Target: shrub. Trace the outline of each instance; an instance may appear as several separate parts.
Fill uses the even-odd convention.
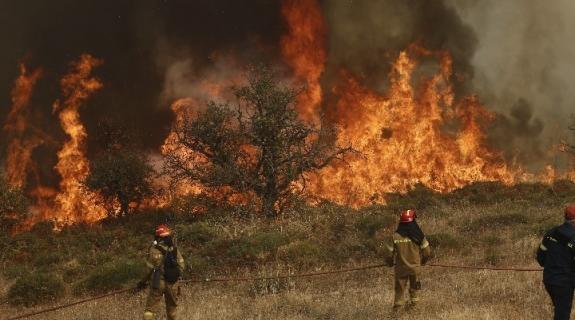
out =
[[[306,268],[317,264],[322,261],[324,257],[322,248],[319,245],[308,240],[299,240],[278,248],[278,257],[288,264],[292,264],[298,267],[302,267]]]
[[[437,248],[438,250],[445,249],[449,250],[463,248],[464,244],[463,240],[456,237],[450,234],[446,233],[436,233],[438,234],[433,234],[426,236],[432,248]]]
[[[11,188],[2,175],[0,175],[0,228],[3,232],[16,225],[27,212],[29,201],[21,190],[17,189]]]
[[[278,248],[283,245],[287,244],[289,240],[287,236],[278,232],[273,231],[269,232],[262,232],[246,237],[241,238],[233,243],[228,252],[229,255],[236,258],[241,258],[249,260],[262,259],[264,260],[271,256],[275,256]]]
[[[356,228],[364,235],[368,237],[373,237],[380,229],[389,228],[395,224],[396,220],[393,216],[387,215],[370,215],[359,218],[355,224]]]
[[[183,226],[178,229],[178,239],[181,241],[189,242],[193,244],[203,244],[212,240],[218,237],[217,231],[206,222],[198,222],[191,225]]]
[[[500,182],[477,182],[454,191],[452,194],[446,197],[453,202],[467,202],[473,204],[490,204],[503,201],[509,198],[509,189]]]
[[[31,306],[39,303],[43,303],[57,300],[63,296],[65,292],[63,281],[60,278],[53,274],[45,273],[34,273],[25,275],[18,279],[10,288],[8,294],[8,301],[13,305],[18,305]]]
[[[122,288],[143,277],[144,269],[143,261],[123,260],[106,264],[98,268],[94,271],[85,279],[78,284],[74,290],[78,293],[84,292],[101,293]]]
[[[484,216],[477,219],[468,221],[460,227],[464,231],[479,231],[484,230],[490,228],[501,228],[519,225],[527,224],[531,221],[527,216],[519,213],[507,213],[503,214]]]
[[[407,209],[423,209],[439,205],[441,202],[442,196],[434,192],[430,189],[421,184],[418,184],[411,190],[405,194],[389,194],[385,197],[388,203],[388,208],[396,212]]]
[[[554,182],[553,186],[553,190],[557,196],[563,198],[567,198],[571,197],[572,198],[572,200],[575,195],[575,183],[571,181],[567,180],[559,180]]]
[[[210,265],[208,261],[200,256],[193,255],[189,255],[186,259],[186,268],[188,275],[199,276],[201,276],[207,273],[210,269]]]
[[[45,251],[41,252],[38,252],[35,256],[34,265],[41,268],[44,267],[57,264],[62,260],[61,253],[50,251]]]

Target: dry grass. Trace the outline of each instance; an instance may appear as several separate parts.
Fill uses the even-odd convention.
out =
[[[205,284],[182,287],[179,315],[181,319],[224,319],[228,320],[285,319],[295,320],[314,319],[444,319],[540,319],[551,318],[551,309],[538,273],[514,273],[478,271],[450,271],[427,268],[423,274],[424,289],[420,306],[397,317],[393,316],[390,308],[393,295],[392,274],[389,269],[339,277],[298,280],[290,291],[272,295],[249,296],[249,284],[232,285],[220,284]],[[74,319],[126,319],[140,319],[145,298],[143,293],[135,295],[128,294],[32,318],[49,320]]]
[[[543,286],[540,272],[518,272],[455,270],[425,267],[422,274],[423,289],[421,302],[417,307],[398,316],[391,313],[393,294],[393,272],[389,268],[332,276],[291,280],[272,293],[261,289],[261,284],[247,283],[234,284],[208,283],[182,286],[179,311],[180,319],[224,319],[228,320],[285,319],[297,320],[312,319],[336,320],[341,319],[544,319],[552,317],[551,305]],[[483,266],[537,267],[533,257],[542,233],[549,226],[561,222],[562,203],[511,201],[478,205],[441,203],[421,211],[419,222],[426,234],[437,241],[435,263],[442,263]],[[265,226],[266,233],[272,231],[307,235],[310,242],[323,241],[323,256],[337,255],[342,243],[356,244],[362,236],[349,231],[358,222],[348,213],[340,214],[334,208],[320,214],[309,214],[296,219]],[[51,320],[74,319],[141,319],[146,293],[122,295],[31,318]],[[211,225],[219,236],[231,239],[259,233],[259,221],[229,224],[220,222]],[[256,260],[255,266],[230,268],[231,274],[273,274],[273,270],[286,270],[286,262],[281,259],[284,249],[280,248],[279,260]],[[350,255],[342,265],[353,266],[383,262],[378,255],[367,257]],[[28,309],[16,309],[4,303],[0,308],[3,315],[12,315],[45,308],[46,305]],[[310,271],[328,270],[338,268],[319,258]],[[58,304],[78,299],[78,297],[67,297]],[[388,228],[378,234],[391,234],[393,229]],[[206,267],[218,265],[215,260]],[[328,246],[329,242],[334,244],[333,250]]]

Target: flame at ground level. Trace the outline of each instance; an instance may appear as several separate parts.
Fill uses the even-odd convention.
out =
[[[530,175],[520,168],[514,167],[505,162],[501,155],[487,146],[484,125],[496,117],[473,96],[455,99],[450,81],[452,73],[449,54],[410,49],[398,55],[389,76],[388,94],[382,95],[365,88],[357,78],[345,71],[341,71],[341,80],[332,93],[337,98],[331,118],[338,126],[336,142],[341,147],[352,146],[360,152],[350,155],[342,162],[337,162],[314,175],[309,175],[306,190],[315,198],[321,198],[356,207],[375,203],[385,203],[385,193],[404,193],[419,183],[437,192],[449,192],[475,182],[498,181],[508,185],[527,181],[551,183],[558,179],[569,178],[575,182],[575,169],[567,175],[560,175],[550,165],[542,175]],[[63,99],[55,104],[54,109],[68,138],[58,155],[59,160],[55,170],[63,177],[58,191],[40,186],[31,189],[31,195],[38,199],[33,209],[39,215],[28,221],[29,225],[42,220],[55,220],[59,225],[80,222],[96,222],[108,216],[97,194],[87,189],[82,183],[91,170],[85,153],[87,133],[79,118],[79,109],[86,99],[102,87],[101,83],[90,75],[93,68],[102,62],[85,54],[73,67],[73,71],[64,77],[61,82]],[[242,203],[250,196],[241,197],[225,188],[220,192],[211,193],[198,184],[180,184],[170,198],[144,201],[145,206],[166,206],[174,196],[196,194],[216,195],[214,198],[230,200],[228,195],[233,194],[231,202]],[[176,124],[194,116],[204,102],[192,97],[179,100],[172,104]],[[189,160],[191,165],[198,159],[176,143],[175,133],[171,132],[161,149],[163,154],[176,153]],[[418,65],[417,58],[423,56],[437,60],[436,73],[423,80],[414,78]],[[225,86],[200,81],[198,86],[204,98],[223,99]]]

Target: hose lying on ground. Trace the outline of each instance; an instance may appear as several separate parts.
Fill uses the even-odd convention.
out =
[[[311,273],[293,274],[259,277],[248,277],[226,278],[217,277],[212,279],[208,278],[202,279],[185,279],[178,282],[183,283],[223,282],[239,282],[265,280],[293,278],[303,278],[326,275],[346,273],[386,267],[388,264],[378,264],[352,268]],[[5,319],[3,320],[16,320],[23,319],[38,315],[63,309],[88,302],[102,299],[111,296],[134,290],[136,288],[127,288],[114,291],[108,293],[53,307]],[[494,271],[536,272],[542,271],[544,269],[536,268],[522,268],[500,267],[481,267],[458,265],[436,264],[426,264],[425,267],[433,267],[457,269],[485,270]]]

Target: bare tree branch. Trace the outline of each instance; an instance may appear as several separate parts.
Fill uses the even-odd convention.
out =
[[[267,68],[258,67],[250,71],[248,85],[233,89],[237,100],[237,105],[218,104],[210,102],[205,110],[194,118],[187,118],[174,126],[176,144],[182,153],[176,152],[166,154],[166,172],[175,180],[186,180],[198,182],[207,187],[229,187],[239,192],[251,192],[260,199],[262,212],[271,218],[280,213],[288,198],[293,196],[292,184],[301,178],[305,182],[304,173],[320,170],[354,150],[350,147],[346,148],[336,148],[328,130],[314,127],[301,121],[294,107],[298,95],[302,90],[281,86],[274,73]]]

